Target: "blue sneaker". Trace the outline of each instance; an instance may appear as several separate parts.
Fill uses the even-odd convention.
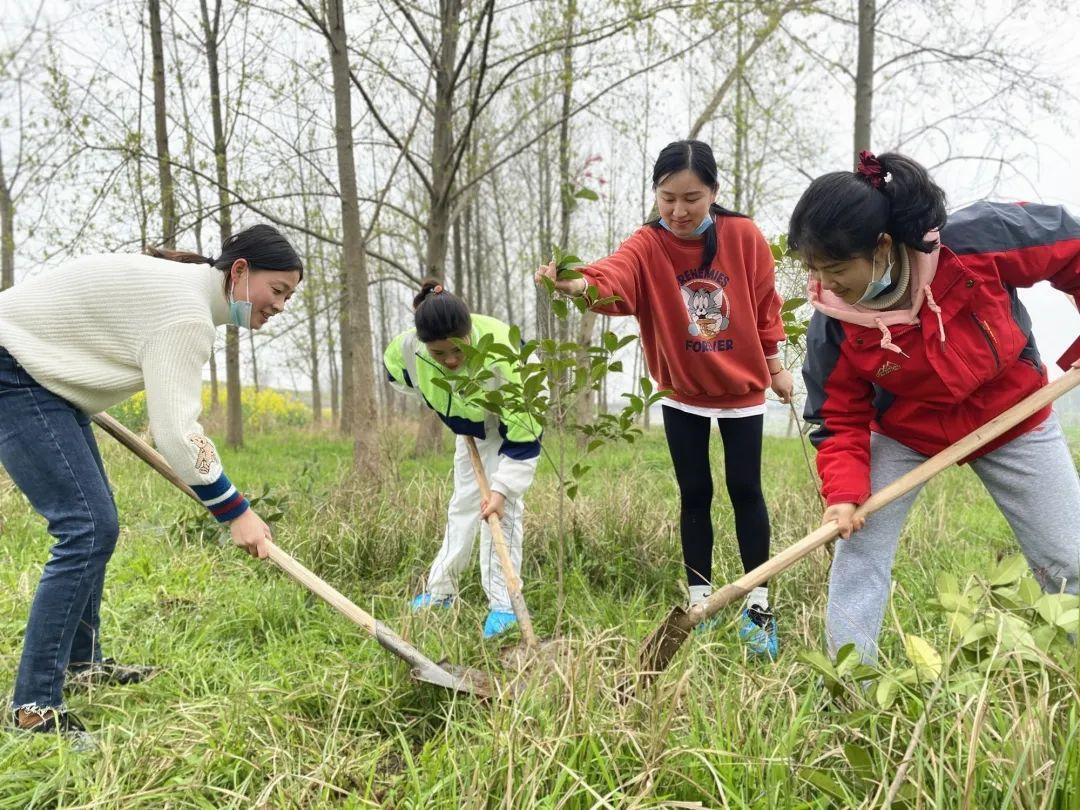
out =
[[[424,592],[415,596],[411,602],[411,607],[414,612],[432,608],[449,608],[454,604],[455,598],[454,596],[437,597],[429,592]]]
[[[716,614],[711,617],[706,618],[693,627],[693,633],[708,633],[715,629],[720,623],[720,618],[719,614]]]
[[[740,617],[738,633],[740,638],[747,646],[748,651],[751,657],[762,658],[777,660],[779,653],[779,646],[777,626],[774,615],[771,610],[761,608],[756,604],[745,607]]]
[[[483,631],[483,638],[488,639],[492,638],[504,632],[518,623],[515,614],[511,612],[495,610],[491,610],[486,618]]]

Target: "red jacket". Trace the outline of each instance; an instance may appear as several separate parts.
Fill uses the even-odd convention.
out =
[[[811,282],[810,299],[816,310],[811,320],[803,373],[807,391],[804,419],[820,426],[811,433],[827,503],[862,503],[870,496],[870,431],[881,433],[927,456],[939,452],[1047,383],[1047,376],[1032,335],[1030,318],[1016,291],[1044,280],[1080,300],[1080,223],[1060,207],[980,202],[951,215],[940,235],[941,249],[929,255],[910,250],[913,309],[881,312],[844,304]],[[1048,406],[971,457],[985,454],[1040,424],[1051,413]]]
[[[777,344],[786,338],[780,316],[781,301],[774,288],[774,264],[769,245],[751,220],[740,216],[716,216],[718,250],[708,271],[700,272],[702,241],[682,239],[659,227],[643,226],[630,236],[613,255],[581,269],[589,282],[598,288],[600,297],[616,295],[622,300],[597,310],[611,315],[636,315],[648,369],[660,388],[673,390],[673,398],[686,404],[720,408],[752,406],[763,403],[770,377],[765,357],[777,354]]]

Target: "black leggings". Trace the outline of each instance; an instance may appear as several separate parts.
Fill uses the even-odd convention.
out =
[[[685,568],[690,586],[711,584],[713,537],[711,510],[713,490],[709,456],[710,419],[666,406],[662,408],[665,432],[680,492],[680,529]],[[725,481],[734,512],[736,533],[744,571],[752,570],[769,560],[770,528],[768,514],[761,487],[761,471],[763,414],[748,417],[717,419],[724,447]]]

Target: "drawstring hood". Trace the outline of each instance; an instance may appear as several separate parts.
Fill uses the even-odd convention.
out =
[[[912,293],[908,307],[895,309],[881,309],[882,302],[880,298],[864,304],[849,304],[835,294],[823,288],[819,280],[810,272],[808,280],[808,300],[817,311],[840,321],[879,330],[881,334],[880,347],[884,351],[907,356],[893,341],[890,327],[919,324],[923,304],[936,317],[940,342],[945,343],[945,333],[941,311],[931,291],[931,284],[936,274],[940,253],[940,249],[928,254],[903,246],[901,256],[901,272],[894,289],[885,295],[890,305],[900,300],[907,289]],[[924,237],[928,241],[938,241],[938,233],[932,230]],[[902,287],[906,287],[898,297],[895,293]]]

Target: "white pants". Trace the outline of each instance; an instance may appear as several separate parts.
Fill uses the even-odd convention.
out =
[[[472,466],[465,438],[457,435],[454,465],[454,493],[449,503],[447,525],[442,545],[431,567],[426,590],[436,597],[457,595],[460,575],[470,563],[477,529],[480,520],[481,494]],[[488,597],[490,609],[510,612],[512,608],[499,560],[491,540],[490,530],[485,521],[480,528],[480,559],[482,584]],[[522,497],[514,500],[507,497],[502,526],[515,572],[520,577],[522,550],[524,505]],[[496,431],[488,431],[488,438],[476,442],[489,482],[498,465],[498,452],[503,440]]]

